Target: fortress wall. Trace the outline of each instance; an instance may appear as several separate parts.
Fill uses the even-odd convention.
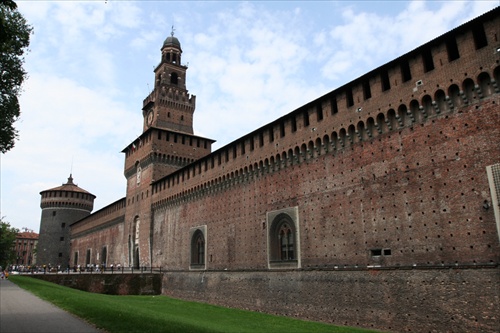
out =
[[[500,290],[498,286],[500,272],[499,267],[476,269],[342,270],[320,271],[316,270],[300,271],[237,271],[173,272],[165,273],[163,281],[163,294],[175,297],[225,306],[330,323],[337,325],[355,326],[381,330],[387,332],[498,332]]]
[[[500,142],[499,96],[480,106],[473,106],[420,125],[383,136],[378,140],[355,145],[343,151],[322,155],[288,166],[278,163],[267,168],[216,184],[156,207],[153,213],[153,266],[162,266],[168,269],[189,269],[190,260],[190,228],[207,225],[207,269],[261,269],[267,267],[267,228],[266,213],[291,207],[298,207],[301,260],[303,268],[332,267],[338,265],[371,265],[394,266],[467,264],[499,264],[500,250],[493,209],[485,209],[482,203],[491,201],[485,166],[498,163],[499,146],[490,142]],[[391,250],[387,256],[372,255],[372,249]]]
[[[124,215],[126,203],[125,198],[119,200],[74,223],[71,226],[71,230],[72,236],[77,236],[82,233],[91,232],[93,228],[100,227],[104,223],[114,220]]]
[[[500,306],[499,281],[500,247],[492,209],[483,209],[483,200],[490,200],[485,166],[498,162],[498,145],[490,143],[500,142],[500,99],[497,95],[482,104],[463,108],[460,112],[437,117],[430,122],[385,135],[368,143],[360,143],[342,151],[320,155],[289,166],[278,163],[253,173],[231,179],[157,207],[154,211],[154,265],[161,265],[169,271],[164,275],[163,293],[175,297],[343,325],[358,326],[396,332],[497,332]],[[298,206],[301,267],[294,270],[268,269],[266,212],[292,207]],[[190,269],[190,228],[206,225],[207,260],[204,272]],[[372,256],[373,248],[392,250],[389,255]]]
[[[105,263],[108,267],[112,264],[116,265],[120,262],[123,267],[123,259],[122,254],[126,249],[127,244],[122,242],[124,231],[124,215],[111,220],[102,220],[100,225],[79,234],[72,234],[71,243],[71,250],[69,264],[72,267],[79,264],[85,267],[87,263],[97,265],[101,265]]]

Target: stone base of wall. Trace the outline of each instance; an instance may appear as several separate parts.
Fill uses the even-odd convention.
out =
[[[219,305],[342,325],[362,327],[394,332],[498,332],[500,327],[500,267],[493,268],[399,269],[377,270],[373,269],[317,271],[246,271],[168,272],[163,275],[163,294],[178,298],[205,302]]]
[[[32,277],[38,278],[47,281],[72,288],[95,293],[115,295],[157,295],[161,294],[162,286],[162,278],[161,274],[33,274]]]

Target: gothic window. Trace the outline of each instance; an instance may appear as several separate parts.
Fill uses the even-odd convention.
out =
[[[280,227],[278,233],[278,238],[280,246],[280,260],[284,261],[291,260],[295,260],[294,253],[294,233],[289,223],[285,222]]]
[[[193,228],[191,231],[191,261],[190,265],[191,269],[205,269],[206,255],[206,239],[205,241],[206,225],[201,227]]]
[[[295,207],[267,213],[268,237],[268,252],[269,268],[296,268],[300,267],[300,261],[298,235],[298,211],[297,207]]]

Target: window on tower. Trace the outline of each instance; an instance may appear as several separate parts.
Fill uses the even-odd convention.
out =
[[[173,84],[177,85],[178,83],[178,77],[177,73],[174,73],[174,72],[170,74],[170,83]]]

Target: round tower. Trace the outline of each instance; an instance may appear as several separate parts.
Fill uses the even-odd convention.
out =
[[[37,263],[40,265],[45,265],[53,267],[60,265],[61,269],[65,269],[68,267],[70,258],[70,225],[75,222],[89,215],[93,209],[94,200],[96,196],[74,184],[71,173],[67,182],[61,186],[40,192],[41,198],[41,206],[42,212],[40,226],[39,239],[37,249]]]

